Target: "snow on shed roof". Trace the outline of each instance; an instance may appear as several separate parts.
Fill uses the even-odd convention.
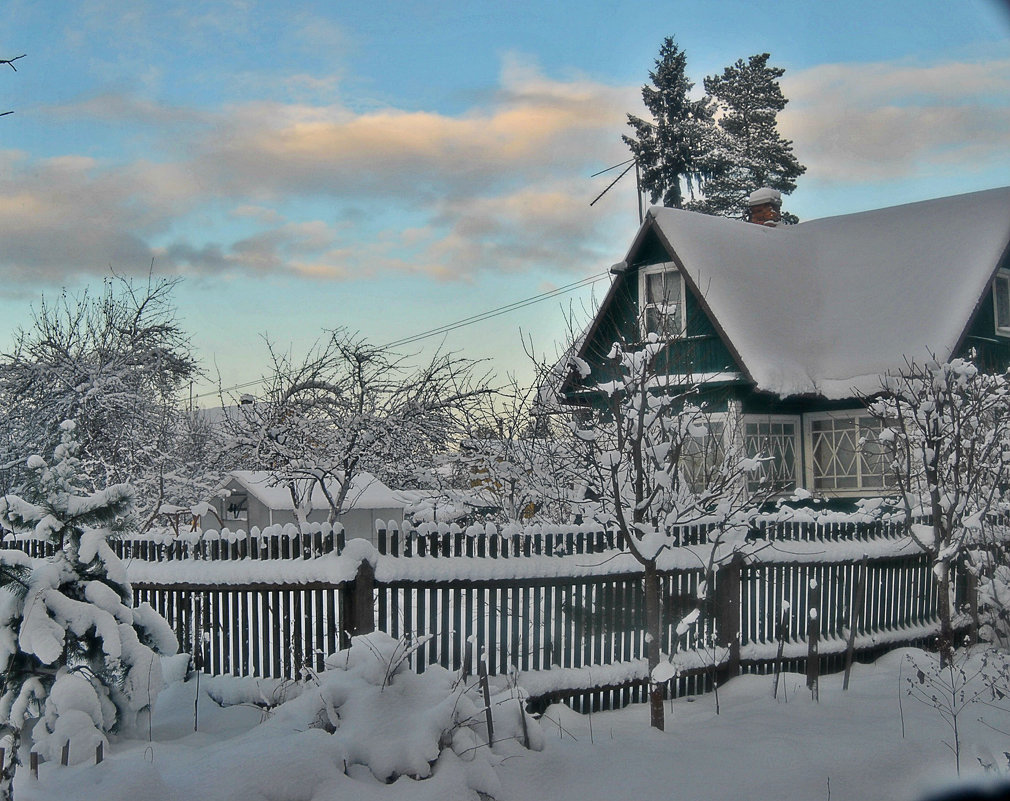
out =
[[[651,208],[649,215],[759,388],[785,396],[812,392],[837,399],[878,388],[880,374],[904,366],[905,359],[948,358],[955,349],[1010,240],[1010,187],[777,227],[767,227],[670,208]]]
[[[353,476],[347,499],[347,509],[403,509],[404,499],[373,475],[366,472],[360,472]],[[287,486],[277,483],[272,474],[266,471],[235,470],[228,473],[228,477],[233,478],[246,490],[269,509],[278,510],[290,510],[293,506]],[[311,500],[313,509],[329,509],[329,504],[317,484],[313,488]],[[335,482],[329,481],[328,485],[336,492]]]

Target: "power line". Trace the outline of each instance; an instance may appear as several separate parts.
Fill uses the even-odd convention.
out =
[[[388,343],[385,347],[390,348],[398,347],[455,330],[459,328],[499,316],[577,289],[582,287],[591,285],[608,276],[606,271],[588,277],[579,281],[502,306],[414,335]]]
[[[382,347],[389,348],[400,347],[494,318],[569,292],[594,284],[603,279],[609,277],[609,271],[603,271],[563,286],[534,295],[524,299],[507,304],[425,331],[388,343]],[[214,391],[193,396],[194,400],[252,387],[263,383],[264,378],[259,378]]]

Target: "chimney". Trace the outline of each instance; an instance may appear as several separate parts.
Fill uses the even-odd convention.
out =
[[[781,193],[777,190],[767,187],[763,187],[751,193],[747,200],[748,212],[747,220],[752,223],[761,225],[776,226],[780,219]]]

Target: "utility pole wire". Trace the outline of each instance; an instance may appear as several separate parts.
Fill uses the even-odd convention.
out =
[[[527,298],[470,316],[454,322],[388,343],[381,347],[388,348],[399,347],[483,321],[497,317],[547,299],[596,283],[610,275],[607,270],[580,280]],[[259,385],[267,379],[261,378],[244,382],[221,389],[192,396],[193,401]]]

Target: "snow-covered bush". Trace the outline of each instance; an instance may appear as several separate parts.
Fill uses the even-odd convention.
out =
[[[15,529],[47,537],[59,548],[53,557],[35,561],[16,551],[0,551],[0,665],[4,665],[0,694],[0,734],[14,759],[24,726],[32,717],[42,714],[33,736],[44,757],[55,760],[69,741],[72,762],[94,757],[94,747],[111,732],[129,732],[151,708],[162,685],[159,655],[177,652],[175,636],[163,618],[146,603],[134,608],[124,566],[106,542],[109,526],[129,510],[133,491],[122,483],[90,494],[81,494],[74,423],[66,420],[51,465],[37,455],[30,458],[32,500],[10,495],[0,501],[0,515]],[[0,787],[0,799],[9,797],[16,761],[5,767]]]
[[[439,666],[428,666],[423,674],[415,673],[409,663],[419,641],[410,644],[378,632],[353,638],[350,647],[327,658],[325,670],[298,688],[285,687],[290,698],[276,707],[262,725],[282,735],[293,730],[317,729],[330,734],[327,747],[334,763],[352,778],[391,782],[403,776],[422,781],[445,769],[455,772],[475,796],[499,797],[502,789],[494,767],[503,758],[523,746],[539,751],[543,746],[543,735],[538,723],[523,712],[523,696],[515,686],[500,687],[491,697],[494,732],[494,746],[489,748],[483,697],[475,678],[469,682]],[[246,683],[247,698],[240,692],[224,692],[231,703],[257,703],[263,696],[263,689]]]

